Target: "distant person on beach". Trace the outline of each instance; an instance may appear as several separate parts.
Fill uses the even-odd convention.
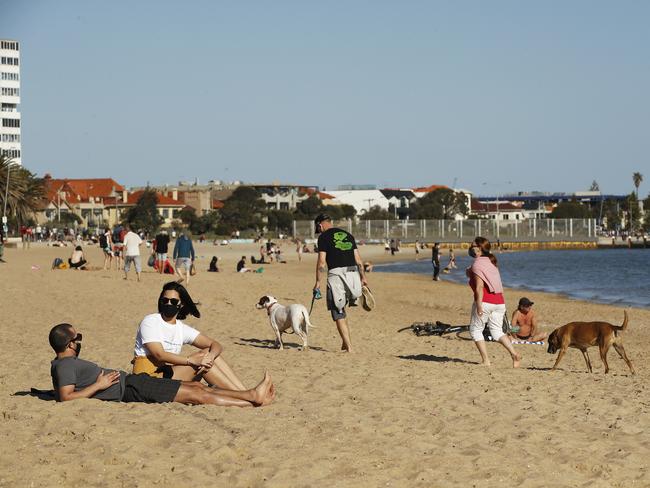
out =
[[[139,248],[143,241],[137,233],[133,232],[129,224],[123,226],[126,233],[123,239],[124,249],[124,279],[127,280],[131,264],[134,265],[138,283],[140,280],[141,272],[142,270],[141,265],[140,250]]]
[[[296,239],[296,251],[298,255],[298,261],[301,262],[302,260],[303,248],[302,243],[300,239]]]
[[[545,341],[548,335],[538,329],[535,313],[532,308],[534,302],[523,296],[519,301],[517,310],[512,314],[511,327],[518,332],[513,334],[513,339],[518,340],[523,340],[532,342]]]
[[[440,243],[435,241],[432,251],[433,278],[434,281],[439,281],[439,276],[441,267],[440,262]]]
[[[450,273],[451,270],[457,268],[455,255],[454,252],[453,248],[449,248],[449,261],[447,265],[443,270],[443,273]]]
[[[395,239],[391,239],[390,242],[390,249],[391,255],[395,255],[396,250],[397,252],[397,247]]]
[[[167,230],[162,230],[154,239],[153,244],[153,248],[158,271],[162,275],[164,271],[165,263],[167,260],[168,248],[170,240]]]
[[[195,259],[195,253],[192,241],[189,236],[189,231],[184,231],[180,237],[176,240],[173,252],[173,258],[175,262],[176,272],[179,277],[178,283],[185,281],[186,284],[189,284],[190,280],[192,266]]]
[[[246,264],[246,257],[242,256],[240,260],[238,262],[236,267],[236,271],[239,273],[252,272],[253,270],[247,267]]]
[[[158,312],[145,316],[138,328],[135,341],[133,365],[133,374],[146,373],[152,376],[177,379],[187,381],[203,378],[208,384],[231,390],[246,390],[243,384],[222,357],[223,347],[215,340],[182,322],[189,315],[199,318],[201,314],[184,286],[176,282],[169,282],[163,286],[157,303]],[[181,354],[183,345],[192,345],[200,350],[188,356]]]
[[[362,259],[358,250],[354,236],[342,229],[333,227],[331,217],[325,214],[319,214],[315,220],[315,232],[320,235],[318,239],[318,258],[316,266],[316,281],[313,289],[315,294],[320,292],[321,284],[323,276],[327,275],[327,307],[336,323],[339,334],[342,340],[342,351],[352,352],[350,333],[346,319],[347,315],[345,307],[354,303],[363,294],[362,285],[367,286],[367,281]]]
[[[415,243],[415,248],[416,260],[419,260],[420,248],[420,244],[419,240],[416,240]]]
[[[218,263],[218,258],[217,256],[213,256],[209,264],[208,272],[219,272]]]
[[[5,263],[7,262],[3,259],[4,249],[4,242],[5,238],[3,226],[4,225],[0,224],[0,263]]]
[[[85,258],[83,250],[81,246],[76,246],[72,253],[70,258],[68,260],[69,265],[70,269],[85,269],[85,265],[87,264],[87,260]]]
[[[113,248],[112,236],[109,228],[105,228],[103,233],[99,236],[99,245],[103,252],[104,258],[104,263],[103,270],[110,270],[112,266],[113,257],[113,253],[112,246]]]
[[[490,366],[483,332],[487,324],[491,336],[494,341],[498,341],[510,354],[515,368],[520,366],[521,357],[515,350],[507,334],[503,333],[503,321],[506,310],[502,283],[497,265],[497,259],[491,252],[491,246],[489,240],[483,237],[476,237],[470,246],[469,254],[474,260],[473,264],[466,271],[473,294],[473,301],[470,324],[470,334],[480,354],[483,365]]]
[[[197,381],[183,381],[176,379],[155,378],[146,374],[128,374],[123,371],[103,368],[94,363],[79,358],[82,336],[72,325],[65,323],[54,326],[49,333],[49,342],[57,357],[51,361],[51,376],[56,400],[62,402],[85,398],[110,401],[154,403],[177,402],[187,404],[211,404],[221,406],[236,406],[243,407],[268,405],[275,399],[275,388],[268,373],[254,389],[243,391],[217,388],[204,385]]]

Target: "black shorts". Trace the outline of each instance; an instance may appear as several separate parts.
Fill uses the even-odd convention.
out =
[[[332,292],[328,285],[326,295],[327,309],[330,311],[332,319],[335,321],[346,318],[346,312],[344,308],[339,312],[334,303]]]
[[[125,390],[122,400],[124,402],[165,403],[172,402],[176,395],[181,385],[182,381],[165,378],[154,378],[145,373],[138,374],[130,374],[126,376],[125,383]]]

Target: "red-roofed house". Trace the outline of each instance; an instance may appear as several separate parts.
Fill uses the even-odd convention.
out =
[[[56,220],[60,213],[71,212],[77,215],[82,221],[82,226],[86,227],[90,225],[111,225],[117,221],[117,210],[114,203],[126,197],[126,188],[111,178],[75,179],[56,179],[46,174],[44,181],[46,192],[46,197],[43,202],[42,207],[37,213],[36,218],[39,223],[44,224]]]

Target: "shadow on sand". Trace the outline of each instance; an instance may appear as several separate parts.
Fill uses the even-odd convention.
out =
[[[260,340],[255,338],[238,338],[239,343],[236,340],[235,344],[240,345],[268,349],[277,349],[277,347],[274,340],[264,339]],[[283,341],[284,348],[300,349],[302,347],[301,344]],[[327,351],[324,349],[319,347],[309,346],[309,350],[318,351]]]
[[[452,358],[445,356],[438,356],[427,354],[418,354],[416,355],[411,355],[397,356],[398,358],[408,360],[439,362],[443,363],[446,362],[462,363],[469,364],[479,364],[473,361],[469,361],[457,358]]]
[[[45,401],[56,401],[54,390],[40,390],[35,388],[31,388],[30,391],[18,391],[13,394],[13,396],[30,396],[38,398]]]

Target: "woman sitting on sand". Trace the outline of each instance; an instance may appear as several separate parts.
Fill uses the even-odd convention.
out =
[[[223,348],[219,343],[181,321],[189,315],[199,318],[200,314],[185,287],[176,282],[170,282],[164,285],[158,301],[158,313],[147,315],[141,322],[136,335],[133,364],[133,374],[145,373],[151,376],[177,379],[187,381],[195,381],[204,378],[208,384],[231,390],[246,390],[243,384],[224,360],[221,355]],[[188,356],[180,354],[183,344],[192,344],[200,350]]]
[[[87,263],[81,246],[76,246],[71,256],[68,261],[71,269],[80,269],[84,270]]]
[[[208,271],[211,272],[219,272],[218,265],[218,258],[217,256],[213,256],[211,262],[209,263],[209,267]]]
[[[476,237],[469,250],[469,255],[475,259],[471,267],[466,270],[473,293],[474,299],[472,307],[470,326],[470,334],[480,354],[483,365],[490,366],[490,361],[487,355],[487,350],[483,334],[486,324],[494,341],[500,342],[511,355],[513,362],[513,367],[519,367],[521,357],[514,349],[508,336],[503,331],[503,320],[506,310],[503,294],[503,288],[497,264],[497,259],[491,252],[491,246],[489,240],[483,237]]]

